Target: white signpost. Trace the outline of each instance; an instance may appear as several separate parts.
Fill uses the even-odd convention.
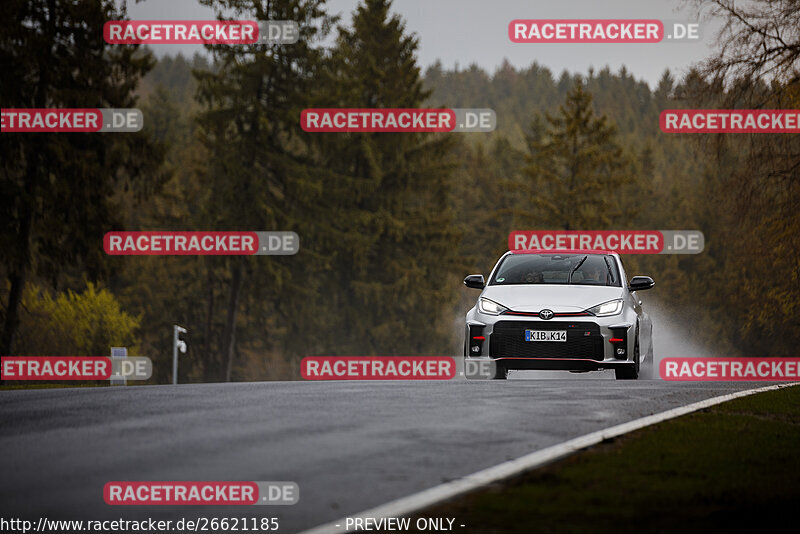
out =
[[[186,329],[175,324],[173,327],[173,384],[178,384],[178,351],[185,354],[187,350],[187,346],[186,342],[180,339],[179,335],[188,331]]]
[[[111,358],[127,358],[127,347],[111,347]],[[121,377],[118,375],[112,375],[110,378],[110,385],[127,385],[127,381],[126,378]]]

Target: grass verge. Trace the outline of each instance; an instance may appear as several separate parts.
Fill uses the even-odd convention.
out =
[[[796,507],[800,499],[800,385],[742,398],[637,431],[599,445],[550,465],[417,514],[411,524],[419,517],[455,517],[455,531],[467,533],[575,533],[678,532],[683,533],[756,532],[783,529],[796,522]]]

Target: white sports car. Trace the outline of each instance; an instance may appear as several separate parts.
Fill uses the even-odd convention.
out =
[[[636,293],[654,287],[652,277],[636,276],[628,282],[619,255],[608,251],[588,250],[515,250],[503,255],[492,270],[487,284],[483,275],[469,275],[463,282],[468,287],[482,290],[476,304],[466,315],[465,336],[465,359],[492,359],[495,363],[494,378],[505,379],[509,370],[545,369],[579,371],[614,369],[617,379],[638,379],[642,366],[653,364],[652,323]]]

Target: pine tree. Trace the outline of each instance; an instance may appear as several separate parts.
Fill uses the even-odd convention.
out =
[[[110,270],[101,245],[104,232],[121,229],[120,209],[115,194],[123,188],[133,191],[139,200],[153,193],[166,177],[158,170],[164,155],[163,147],[151,141],[144,132],[120,134],[74,133],[0,133],[0,272],[7,279],[8,297],[2,305],[4,322],[0,336],[0,354],[12,355],[20,302],[26,282],[39,275],[56,286],[68,273],[78,280],[84,276],[96,280]],[[12,0],[3,4],[4,13],[0,21],[0,59],[3,65],[4,82],[0,84],[0,100],[4,108],[136,108],[135,90],[139,80],[153,65],[152,57],[133,46],[108,46],[103,39],[104,22],[123,19],[126,13],[111,0],[87,0],[80,2],[57,0]]]
[[[568,93],[564,103],[555,115],[546,114],[544,118],[537,115],[531,127],[531,133],[528,137],[528,153],[522,173],[527,182],[530,199],[529,205],[536,210],[522,209],[518,211],[518,221],[527,224],[535,224],[551,228],[591,230],[604,228],[613,224],[621,227],[627,222],[618,219],[623,212],[619,202],[619,187],[632,181],[630,160],[616,139],[616,129],[605,115],[599,117],[594,114],[591,94],[585,91],[582,82],[578,81]]]
[[[334,326],[341,353],[418,354],[447,351],[454,280],[451,274],[456,267],[458,238],[448,203],[453,163],[447,158],[453,142],[452,134],[392,133],[315,134],[322,165],[341,175],[327,187],[344,193],[336,197],[342,216],[333,222],[346,236],[332,267],[334,279],[327,305],[337,310],[338,318]],[[424,90],[415,54],[419,42],[406,32],[401,17],[390,13],[390,0],[364,0],[353,14],[352,29],[340,28],[328,71],[326,107],[379,108],[421,108],[429,94]]]
[[[299,134],[299,115],[306,104],[324,51],[315,45],[331,22],[323,10],[324,0],[279,0],[265,3],[259,0],[201,0],[221,15],[232,11],[254,20],[293,20],[300,26],[300,38],[295,44],[260,44],[222,47],[208,46],[215,59],[215,70],[196,71],[199,100],[205,109],[199,116],[202,140],[209,156],[207,169],[199,178],[208,190],[197,222],[210,229],[225,230],[295,230],[301,237],[301,251],[297,257],[284,258],[244,257],[219,258],[211,267],[228,283],[220,350],[209,353],[210,361],[205,361],[206,379],[232,379],[242,310],[246,304],[254,304],[251,320],[280,313],[279,305],[288,303],[286,295],[290,290],[308,293],[312,298],[315,278],[307,271],[314,266],[313,241],[306,238],[320,225],[320,191],[315,169],[308,167]],[[290,316],[304,316],[299,309],[293,309]]]

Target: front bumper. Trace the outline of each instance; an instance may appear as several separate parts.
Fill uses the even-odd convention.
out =
[[[501,358],[487,358],[497,363],[501,363],[506,368],[512,370],[548,370],[571,371],[595,371],[630,366],[632,362],[624,360],[597,361],[593,360],[562,358],[514,358],[505,357]],[[475,358],[476,361],[481,358]]]
[[[473,309],[467,317],[465,355],[470,358],[481,358],[502,361],[504,366],[509,369],[562,370],[585,371],[614,368],[633,364],[636,329],[635,315],[625,313],[610,317],[562,317],[552,320],[543,320],[536,317],[523,317],[506,315],[488,316]],[[533,342],[525,340],[525,330],[566,330],[567,342]]]

